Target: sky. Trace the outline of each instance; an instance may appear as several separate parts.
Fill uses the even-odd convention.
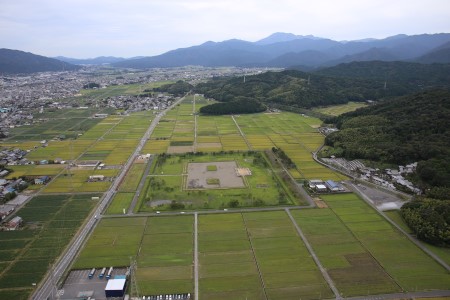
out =
[[[59,56],[78,58],[90,58],[100,56],[111,56],[126,57],[159,55],[170,50],[201,44],[207,41],[221,41],[235,38],[250,41],[256,41],[276,32],[286,32],[301,35],[311,35],[338,40],[351,40],[367,38],[383,38],[401,33],[410,35],[428,33],[450,33],[450,0],[258,0],[0,0],[0,48],[16,49],[50,57]]]

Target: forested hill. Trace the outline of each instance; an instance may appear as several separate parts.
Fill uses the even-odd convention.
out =
[[[450,64],[425,64],[395,61],[393,62],[379,61],[361,61],[357,62],[346,63],[336,66],[319,70],[313,73],[326,76],[353,78],[376,79],[386,81],[388,88],[391,83],[396,83],[426,86],[427,85],[441,85],[450,82]]]
[[[366,159],[383,162],[399,164],[418,162],[417,175],[424,187],[437,186],[450,187],[450,89],[437,89],[385,101],[372,106],[339,116],[335,121],[340,131],[327,135],[326,144],[335,147],[336,152],[349,159]]]
[[[349,64],[344,64],[338,67],[341,72],[332,72],[331,68],[325,76],[325,70],[320,73],[306,73],[295,70],[288,70],[280,72],[267,72],[262,74],[251,76],[235,78],[221,78],[197,85],[196,92],[201,93],[222,102],[234,101],[237,97],[242,96],[255,99],[266,104],[276,104],[307,108],[311,107],[346,103],[352,101],[376,100],[385,97],[400,96],[419,91],[425,88],[436,87],[450,87],[450,65],[421,65],[413,63],[381,62],[372,62],[368,63],[360,62]],[[386,74],[393,74],[397,76],[390,76],[385,89]],[[357,69],[362,76],[353,75]],[[372,72],[377,74],[372,76],[366,75]]]
[[[17,50],[4,49],[0,49],[0,73],[10,74],[27,73],[39,72],[52,71],[62,71],[75,70],[80,69],[80,66],[76,66],[66,62],[59,61],[59,60]]]

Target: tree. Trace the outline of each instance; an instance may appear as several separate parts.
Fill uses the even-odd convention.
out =
[[[232,200],[228,202],[228,206],[232,208],[235,208],[239,206],[239,201],[237,200]]]

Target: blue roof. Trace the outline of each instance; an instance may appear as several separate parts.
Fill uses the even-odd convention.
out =
[[[335,182],[332,180],[327,180],[326,183],[327,184],[332,188],[339,188],[339,185]]]

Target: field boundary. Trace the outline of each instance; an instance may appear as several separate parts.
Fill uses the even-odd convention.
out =
[[[285,208],[285,211],[293,225],[298,234],[303,241],[307,249],[323,276],[335,296],[337,300],[343,299],[333,281],[326,270],[321,263],[309,242],[306,237],[303,233],[299,226],[294,219],[291,213],[290,212],[289,208]]]

